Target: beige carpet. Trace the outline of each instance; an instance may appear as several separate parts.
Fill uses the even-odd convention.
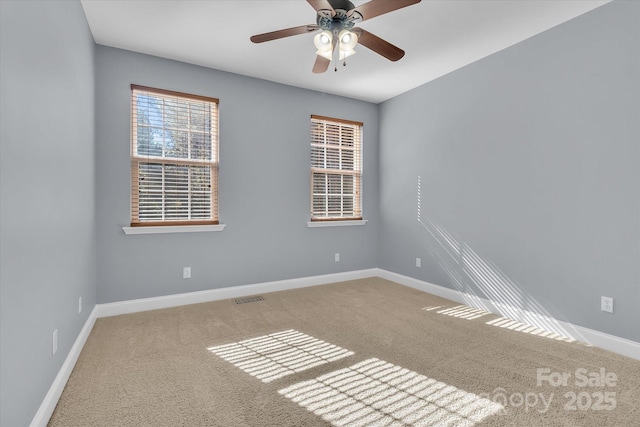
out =
[[[640,426],[640,362],[579,343],[538,335],[534,328],[507,328],[497,316],[462,307],[456,303],[380,279],[374,278],[261,295],[265,300],[242,304],[226,300],[101,319],[97,320],[48,426],[279,426],[595,426]]]

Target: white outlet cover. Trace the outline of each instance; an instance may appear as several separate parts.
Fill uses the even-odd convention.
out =
[[[609,297],[602,296],[601,299],[601,311],[610,312],[608,313],[613,313],[613,306],[614,302],[613,298]]]
[[[81,313],[82,311],[82,297],[79,297],[78,306],[78,313]]]
[[[335,253],[335,262],[339,262],[340,260],[340,255],[339,253]]]
[[[416,267],[421,267],[421,258],[416,258]]]
[[[183,270],[183,277],[184,279],[188,279],[191,278],[191,267],[184,267]]]

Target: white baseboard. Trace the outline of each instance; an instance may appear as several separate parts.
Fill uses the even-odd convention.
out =
[[[179,306],[240,297],[262,293],[274,292],[293,289],[372,277],[377,276],[377,269],[362,270],[292,279],[222,288],[156,297],[131,300],[97,305],[97,318],[132,313]]]
[[[381,269],[377,269],[376,275],[390,281],[463,304],[464,304],[543,329],[593,346],[601,348],[635,359],[640,360],[640,343],[563,321],[547,316],[496,302],[480,297],[423,281],[407,276]]]
[[[88,318],[75,341],[64,362],[45,397],[37,412],[31,422],[30,427],[46,427],[46,426],[54,411],[58,401],[71,374],[74,368],[78,358],[93,327],[96,320],[97,307],[94,307]]]
[[[554,319],[550,317],[509,306],[458,291],[378,268],[246,285],[150,298],[139,299],[105,304],[97,304],[92,311],[63,364],[38,411],[32,421],[29,427],[45,427],[52,414],[91,330],[97,318],[185,305],[293,289],[372,277],[379,277],[409,287],[463,304],[469,305],[487,311],[563,335],[597,347],[640,360],[640,343]]]

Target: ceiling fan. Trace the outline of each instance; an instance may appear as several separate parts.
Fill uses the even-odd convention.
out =
[[[354,48],[358,43],[368,48],[392,61],[396,61],[402,58],[405,52],[401,49],[373,34],[355,25],[365,20],[418,3],[422,0],[373,0],[356,7],[349,0],[306,0],[317,12],[316,24],[304,25],[251,36],[250,40],[255,43],[260,43],[296,35],[318,32],[314,39],[317,57],[312,70],[315,73],[322,73],[327,70],[332,59],[342,60],[355,53]]]

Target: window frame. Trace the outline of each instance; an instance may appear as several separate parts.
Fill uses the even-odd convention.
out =
[[[219,222],[218,202],[219,160],[219,99],[215,98],[138,85],[131,84],[130,100],[131,104],[131,129],[130,152],[131,167],[130,222],[130,227],[148,227],[167,228],[189,226],[217,226]],[[137,96],[141,93],[162,97],[163,101],[170,100],[189,102],[202,102],[207,103],[210,109],[210,128],[207,133],[211,139],[211,151],[210,160],[172,157],[144,155],[137,154],[138,134],[137,107]],[[210,219],[186,219],[140,220],[140,190],[139,171],[140,163],[148,163],[179,166],[203,166],[209,169],[209,177],[210,193],[209,205]],[[191,197],[192,189],[187,178],[189,199],[189,205],[187,211],[191,216]],[[162,217],[168,213],[163,199],[162,208]],[[166,193],[166,184],[163,179],[161,193]],[[191,137],[193,131],[190,126],[186,133]],[[192,148],[188,143],[188,151]],[[164,112],[162,119],[164,125]]]
[[[311,129],[310,142],[310,215],[309,226],[354,225],[360,225],[366,223],[363,219],[362,191],[363,183],[363,123],[356,121],[317,115],[311,115],[310,125]],[[339,127],[340,143],[329,148],[338,150],[339,168],[321,167],[314,166],[314,147],[324,149],[323,158],[326,167],[328,155],[327,150],[328,146],[327,124]],[[340,194],[331,194],[329,190],[328,175],[353,176],[352,193],[345,193],[345,187],[344,178],[341,178]],[[323,194],[314,191],[314,174],[320,174],[326,175]],[[342,150],[353,151],[353,169],[343,169]],[[341,210],[333,215],[329,205],[329,197],[341,197]],[[353,130],[353,149],[348,148],[348,145],[342,137],[343,128]],[[325,124],[322,135],[323,143],[314,142],[318,136],[314,128],[314,124]],[[325,203],[326,209],[322,211],[315,209],[314,203],[317,196],[326,198]],[[352,197],[352,211],[344,211],[344,200],[345,196]],[[347,214],[353,212],[352,216]]]

